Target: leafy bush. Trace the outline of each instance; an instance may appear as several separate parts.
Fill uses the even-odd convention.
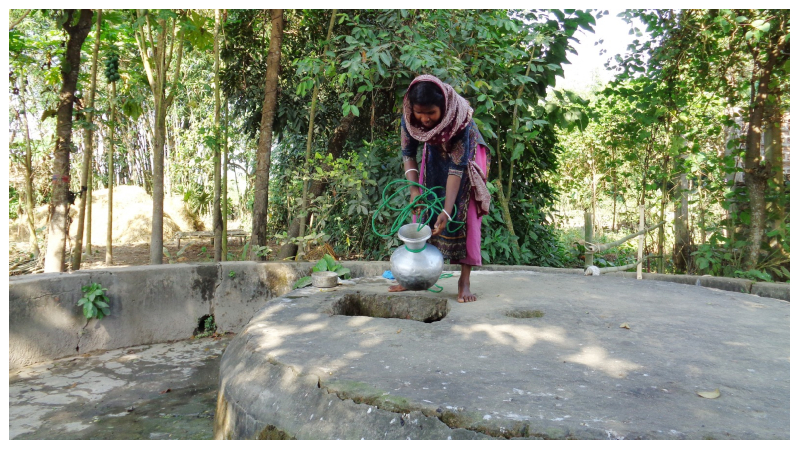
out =
[[[20,204],[20,198],[19,193],[13,186],[9,186],[9,219],[18,219],[18,212]]]
[[[757,281],[790,281],[790,273],[788,269],[790,252],[789,243],[789,232],[790,224],[785,221],[781,226],[766,233],[767,238],[771,240],[773,245],[765,242],[762,246],[762,251],[758,263],[754,269],[744,270],[743,265],[743,253],[748,243],[743,238],[727,237],[719,230],[715,230],[711,235],[707,243],[698,245],[697,250],[692,252],[696,273],[718,276],[745,278]]]
[[[510,205],[513,223],[516,236],[510,236],[503,215],[501,206],[497,198],[495,184],[490,182],[487,186],[493,198],[489,213],[483,217],[481,230],[482,234],[482,258],[484,263],[499,264],[516,264],[555,267],[562,267],[574,265],[575,258],[570,253],[569,248],[558,240],[555,228],[545,222],[545,215],[535,201],[520,199]],[[512,240],[519,242],[521,255],[514,255],[512,248]]]

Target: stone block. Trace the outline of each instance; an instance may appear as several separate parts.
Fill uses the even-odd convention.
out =
[[[778,283],[756,282],[751,287],[750,293],[756,295],[763,297],[766,297],[790,301],[790,284],[786,283]]]

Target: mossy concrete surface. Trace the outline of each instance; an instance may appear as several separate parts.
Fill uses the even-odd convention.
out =
[[[217,394],[220,355],[231,336],[206,338],[132,347],[107,351],[100,351],[34,365],[10,372],[9,387],[9,438],[28,440],[62,439],[73,440],[105,439],[124,440],[190,440],[211,439]]]
[[[670,282],[525,271],[499,272],[473,271],[472,288],[479,301],[467,304],[456,303],[456,277],[440,280],[443,293],[417,292],[387,293],[390,281],[377,277],[357,279],[356,284],[329,289],[304,288],[269,301],[231,342],[222,357],[215,437],[225,439],[289,438],[294,439],[789,439],[789,302],[746,294]],[[337,314],[330,307],[346,297],[361,296],[373,299],[381,295],[413,302],[445,297],[450,306],[445,316],[434,322]],[[717,399],[702,398],[697,392],[719,389],[721,394]],[[513,311],[535,311],[539,313],[508,317]]]

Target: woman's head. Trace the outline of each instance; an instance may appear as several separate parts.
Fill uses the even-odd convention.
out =
[[[428,81],[422,81],[412,85],[409,89],[407,94],[412,110],[412,117],[422,126],[426,129],[432,129],[440,122],[444,114],[445,106],[445,98],[443,93],[435,83]]]

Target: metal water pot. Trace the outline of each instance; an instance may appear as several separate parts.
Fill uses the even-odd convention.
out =
[[[419,230],[419,224],[411,223],[401,227],[398,232],[398,238],[404,241],[404,245],[399,246],[393,253],[390,259],[392,274],[401,286],[409,290],[425,290],[435,285],[443,270],[443,257],[441,253],[435,246],[428,244],[427,240],[431,237],[431,228],[426,224]]]

